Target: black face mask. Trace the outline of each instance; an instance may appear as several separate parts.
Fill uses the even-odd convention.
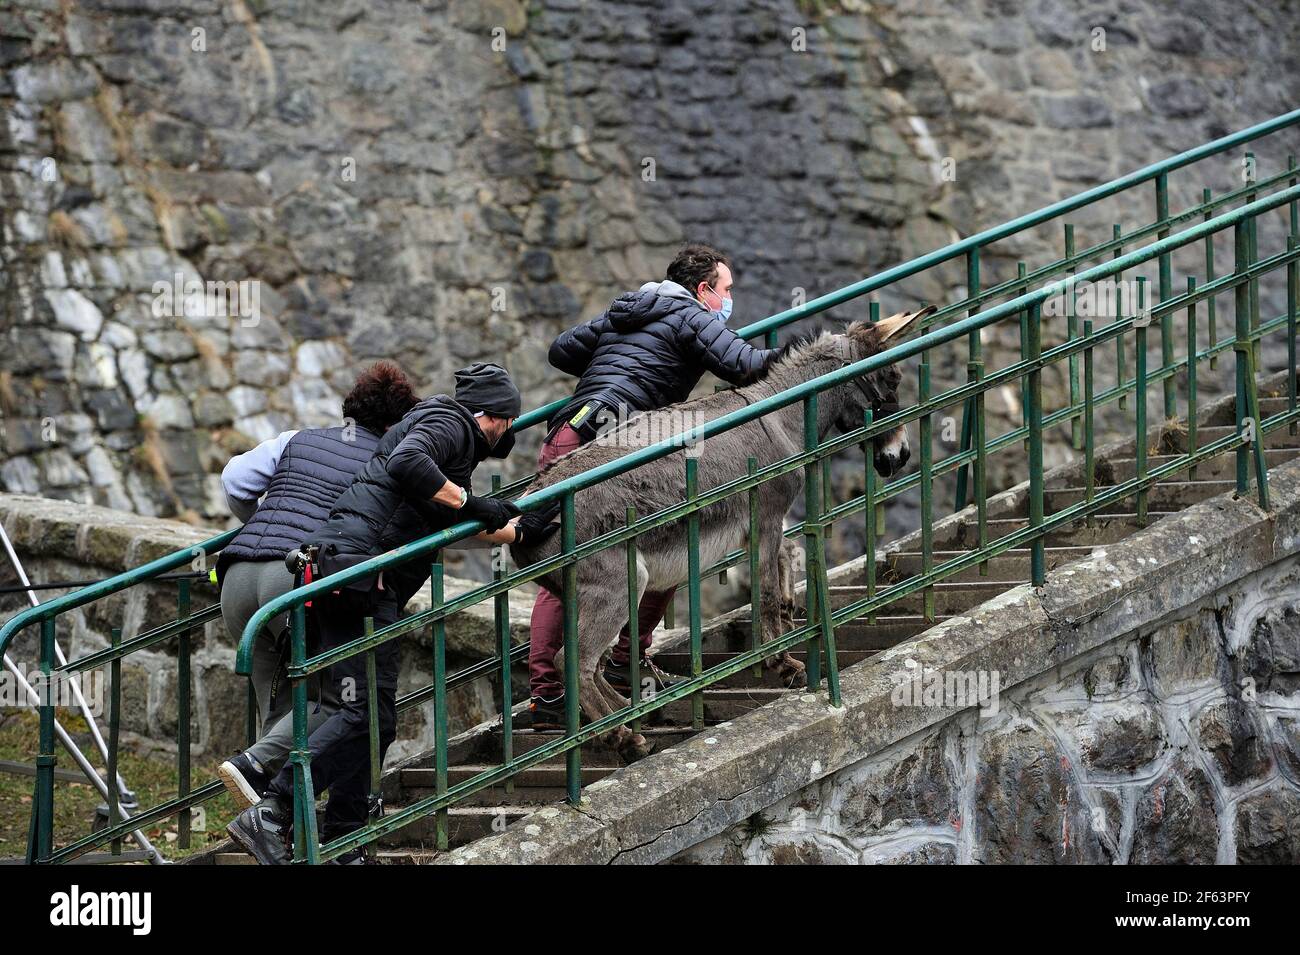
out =
[[[488,453],[489,457],[502,459],[507,457],[515,445],[515,434],[513,430],[508,430],[491,447]]]

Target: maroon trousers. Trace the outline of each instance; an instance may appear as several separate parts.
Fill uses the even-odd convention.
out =
[[[552,700],[564,694],[563,676],[555,667],[555,657],[563,645],[563,603],[559,596],[542,587],[539,591],[532,611],[529,662],[531,697]],[[651,645],[653,631],[663,619],[676,588],[661,592],[645,592],[638,608],[638,630],[641,654]],[[542,446],[538,462],[539,468],[582,445],[580,435],[566,423]],[[629,657],[629,632],[625,625],[611,654],[614,664],[627,664]]]

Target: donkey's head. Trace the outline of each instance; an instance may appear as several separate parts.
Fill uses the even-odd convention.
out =
[[[899,411],[898,392],[902,376],[898,365],[891,364],[861,377],[843,387],[844,399],[834,426],[845,432],[861,427],[865,410],[870,408],[876,420]],[[936,311],[935,306],[928,306],[918,311],[899,313],[876,323],[854,322],[839,336],[841,357],[845,364],[850,364],[870,357],[900,342],[922,319]],[[892,431],[875,438],[873,461],[877,472],[886,478],[900,472],[911,456],[906,427],[900,426]]]

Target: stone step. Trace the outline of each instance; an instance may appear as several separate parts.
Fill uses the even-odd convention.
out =
[[[756,677],[751,666],[725,678],[714,685],[723,688],[757,688],[785,689],[784,685],[775,669],[762,668]],[[667,651],[655,655],[656,664],[671,674],[685,675],[690,673],[690,655],[688,651]],[[874,655],[880,649],[845,649],[838,637],[851,627],[837,628],[837,641],[840,667],[846,668]],[[732,659],[734,654],[711,651],[702,654],[702,663],[704,670]],[[791,651],[793,657],[801,662],[806,662],[806,651],[801,647]]]
[[[933,626],[916,614],[889,613],[878,616],[872,625],[856,621],[836,632],[844,635],[838,645],[840,650],[877,651],[890,647]],[[702,643],[705,652],[722,653],[738,653],[750,647],[750,621],[745,619],[733,623],[723,635],[707,635]],[[800,618],[806,611],[797,607],[796,628],[804,626],[806,621]],[[668,669],[661,656],[656,656],[660,666]],[[688,670],[671,670],[682,674]]]
[[[517,756],[561,738],[564,734],[558,730],[536,731],[524,728],[516,728],[512,734],[513,753]],[[692,736],[695,732],[688,726],[646,726],[641,732],[660,750]],[[582,746],[583,758],[597,765],[614,765],[619,758],[613,749],[598,738],[589,741]],[[494,729],[477,760],[482,761],[500,760],[501,754],[501,737],[499,727]],[[551,757],[539,765],[558,764],[563,765],[565,757],[560,755]]]
[[[503,804],[492,806],[487,805],[451,807],[448,811],[449,848],[455,848],[501,830],[531,812],[536,806]],[[388,833],[380,838],[379,845],[383,847],[398,847],[410,850],[418,848],[428,853],[436,848],[436,815],[429,815],[417,819],[396,831]],[[389,808],[391,812],[403,807],[397,805]]]
[[[935,611],[937,615],[953,615],[960,614],[995,596],[1028,581],[1024,580],[999,580],[955,583],[941,582],[934,585]],[[838,609],[867,597],[866,585],[838,585],[831,588],[830,594],[832,606]],[[887,606],[888,612],[895,613],[902,611],[919,614],[923,606],[923,593],[919,591],[900,598]]]
[[[523,806],[559,802],[567,796],[566,768],[563,762],[530,767],[515,775],[513,792],[507,793],[503,784],[489,787],[474,794],[461,804],[469,806]],[[434,793],[436,784],[435,771],[429,768],[404,769],[401,774],[401,785],[406,798],[412,800]],[[456,785],[493,768],[491,764],[468,764],[448,768],[448,785]],[[581,779],[584,787],[613,773],[622,764],[589,765],[585,759],[581,767]]]
[[[1219,454],[1197,466],[1196,480],[1235,480],[1236,468],[1235,453]],[[1136,460],[1131,458],[1112,460],[1109,465],[1112,483],[1119,483],[1132,479],[1136,474]],[[1271,469],[1300,455],[1300,447],[1294,448],[1267,448],[1265,454],[1268,465]],[[1148,458],[1147,465],[1149,471],[1176,460],[1175,455],[1156,455]],[[1185,470],[1178,473],[1180,479],[1190,480],[1189,472]]]
[[[1300,435],[1290,435],[1288,427],[1283,427],[1270,432],[1264,436],[1265,448],[1300,448]],[[1197,442],[1198,448],[1236,433],[1235,425],[1197,427]],[[1157,450],[1173,453],[1187,453],[1187,434],[1183,431],[1166,433],[1163,443],[1164,447]]]
[[[979,566],[975,565],[944,579],[954,582],[977,582],[985,580],[1011,580],[1028,579],[1031,571],[1031,550],[1027,548],[1015,548],[989,559],[986,573],[981,574]],[[918,552],[902,552],[893,555],[877,569],[877,583],[892,583],[920,575],[924,556]],[[1046,565],[1048,570],[1085,558],[1095,550],[1089,546],[1045,547]],[[936,566],[964,555],[969,551],[935,551],[932,561]]]
[[[1198,425],[1223,426],[1235,424],[1235,409],[1232,403],[1229,403],[1213,415],[1199,416]],[[1285,395],[1277,397],[1260,396],[1260,414],[1266,419],[1280,413],[1288,411],[1288,399]]]
[[[1155,484],[1147,492],[1148,511],[1177,511],[1193,504],[1236,489],[1235,481],[1209,480],[1192,481],[1169,481]],[[1044,493],[1044,506],[1047,514],[1055,513],[1085,499],[1086,489],[1081,487],[1047,489]],[[1135,509],[1136,492],[1123,500],[1106,505],[1098,513],[1102,515],[1126,513]]]
[[[1048,533],[1044,542],[1047,547],[1093,546],[1112,543],[1125,538],[1139,529],[1136,514],[1129,512],[1096,516],[1091,524],[1084,518],[1079,518]],[[1028,525],[1026,518],[1000,518],[986,521],[988,540],[994,542]],[[978,544],[978,526],[972,518],[968,523],[962,523],[944,546],[957,549],[972,549]],[[1150,508],[1148,512],[1148,525],[1173,512]]]

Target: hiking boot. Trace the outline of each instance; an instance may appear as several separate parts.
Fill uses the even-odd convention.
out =
[[[639,678],[644,693],[647,679],[652,679],[655,692],[662,692],[683,681],[683,677],[667,673],[655,665],[651,656],[642,656],[640,661]],[[608,683],[617,690],[626,695],[630,694],[631,686],[630,661],[622,664],[611,661],[605,665],[604,675]]]
[[[245,810],[227,826],[227,830],[234,842],[254,857],[260,865],[279,865],[288,864],[293,860],[289,848],[292,838],[291,813],[278,796],[268,795],[255,805]]]
[[[253,759],[244,752],[219,765],[217,772],[218,776],[226,788],[243,809],[257,804],[271,781],[271,776]]]
[[[565,698],[562,694],[553,700],[537,697],[532,697],[529,708],[530,725],[533,730],[567,729]]]

